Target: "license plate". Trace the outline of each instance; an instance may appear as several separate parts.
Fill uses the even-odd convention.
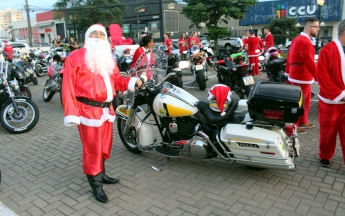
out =
[[[201,65],[196,65],[196,70],[203,70],[203,66]]]
[[[249,76],[243,77],[244,84],[247,86],[247,85],[254,84],[254,81],[252,76],[251,75]]]
[[[116,110],[117,112],[122,114],[123,115],[127,117],[129,116],[130,109],[125,105],[123,106],[118,106]]]

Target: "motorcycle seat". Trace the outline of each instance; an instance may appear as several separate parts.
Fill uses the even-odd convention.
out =
[[[209,106],[209,102],[205,101],[198,101],[197,105],[196,106],[199,110],[201,114],[205,117],[210,124],[216,124],[222,122],[223,122],[233,116],[236,109],[237,109],[238,105],[238,100],[236,97],[232,97],[231,103],[230,104],[228,108],[225,112],[226,114],[223,116],[222,117],[220,112],[213,111]]]

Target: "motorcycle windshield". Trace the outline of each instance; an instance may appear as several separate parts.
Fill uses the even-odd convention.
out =
[[[143,81],[146,82],[150,80],[155,80],[153,81],[157,84],[159,82],[165,77],[166,71],[162,69],[156,68],[148,68],[150,69],[136,70],[132,69],[130,72],[130,76],[133,77],[139,77],[145,80]]]

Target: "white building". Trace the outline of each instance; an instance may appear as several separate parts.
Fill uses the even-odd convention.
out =
[[[4,38],[8,38],[8,34],[6,32],[7,30],[10,34],[10,31],[8,31],[13,24],[11,23],[24,19],[24,15],[23,11],[19,10],[14,10],[10,8],[6,8],[5,10],[0,10],[0,37]]]

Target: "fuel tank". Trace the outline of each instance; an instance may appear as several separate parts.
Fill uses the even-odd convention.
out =
[[[153,103],[153,107],[154,111],[158,116],[177,117],[188,116],[196,114],[199,111],[195,105],[198,101],[194,96],[182,89],[167,82],[163,84],[162,92],[156,96]]]

